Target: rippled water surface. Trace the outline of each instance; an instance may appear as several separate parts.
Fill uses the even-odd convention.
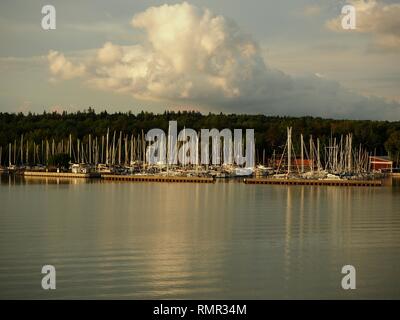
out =
[[[23,180],[2,175],[0,187],[0,298],[60,298],[205,299],[336,298],[400,298],[400,186],[393,185],[379,188],[247,185],[235,182],[210,184],[87,182],[80,180],[61,181],[53,180]],[[46,264],[55,265],[57,273],[57,289],[50,291],[41,290],[41,267]],[[341,288],[341,267],[347,264],[354,265],[357,271],[357,290],[346,291]]]

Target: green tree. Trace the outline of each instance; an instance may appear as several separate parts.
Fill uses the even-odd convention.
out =
[[[397,161],[400,153],[400,131],[393,131],[385,143],[385,147],[387,151],[390,155],[392,159],[392,160]]]

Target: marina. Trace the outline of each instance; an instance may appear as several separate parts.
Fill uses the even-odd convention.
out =
[[[377,156],[361,145],[355,146],[352,133],[338,136],[331,135],[324,143],[310,134],[307,144],[303,134],[299,134],[297,139],[293,138],[292,127],[287,127],[285,143],[267,156],[264,150],[255,150],[255,140],[251,135],[244,140],[232,139],[231,133],[225,130],[203,130],[201,135],[194,130],[184,127],[180,134],[180,140],[176,137],[177,123],[171,121],[166,135],[162,130],[161,137],[150,136],[142,131],[138,135],[112,132],[108,128],[105,134],[97,137],[90,134],[81,138],[73,138],[72,134],[62,140],[48,139],[38,142],[25,139],[23,135],[17,140],[0,149],[0,166],[2,174],[17,174],[26,177],[76,179],[101,179],[107,181],[184,183],[213,183],[217,180],[225,181],[235,179],[248,184],[295,185],[373,187],[382,185],[382,180],[390,175],[396,176],[392,161],[386,156]],[[8,155],[8,163],[2,155]]]

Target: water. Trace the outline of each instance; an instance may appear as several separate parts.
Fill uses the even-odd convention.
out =
[[[325,299],[400,298],[400,186],[387,186],[379,188],[247,185],[240,183],[192,184],[101,182],[42,180],[25,180],[2,175],[0,187],[0,298],[53,299],[57,298],[200,299],[231,299],[320,298]],[[357,272],[357,289],[344,291],[341,287],[341,267],[348,264],[354,265]],[[46,263],[56,267],[57,289],[46,291],[41,288],[41,269]]]

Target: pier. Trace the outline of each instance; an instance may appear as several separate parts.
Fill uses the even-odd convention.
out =
[[[214,183],[216,179],[209,177],[186,177],[176,176],[144,175],[111,175],[107,174],[100,177],[105,180],[116,181],[122,181],[145,182],[159,182],[180,183]]]
[[[34,177],[55,178],[82,178],[86,179],[93,178],[99,178],[102,176],[98,173],[80,173],[60,172],[55,172],[29,171],[25,171],[24,173],[24,177]]]
[[[72,179],[79,178],[85,179],[100,178],[107,181],[153,182],[182,183],[215,183],[216,181],[214,177],[176,176],[148,175],[123,175],[111,174],[89,173],[78,173],[58,172],[26,171],[22,174],[27,178],[31,177]],[[245,184],[257,184],[280,185],[304,185],[327,186],[346,186],[371,187],[382,186],[382,180],[363,180],[327,179],[282,179],[260,178],[246,178],[242,180]]]
[[[258,184],[281,185],[305,185],[328,186],[348,186],[369,187],[382,186],[382,180],[328,180],[306,179],[264,179],[250,178],[243,180],[245,184]]]

